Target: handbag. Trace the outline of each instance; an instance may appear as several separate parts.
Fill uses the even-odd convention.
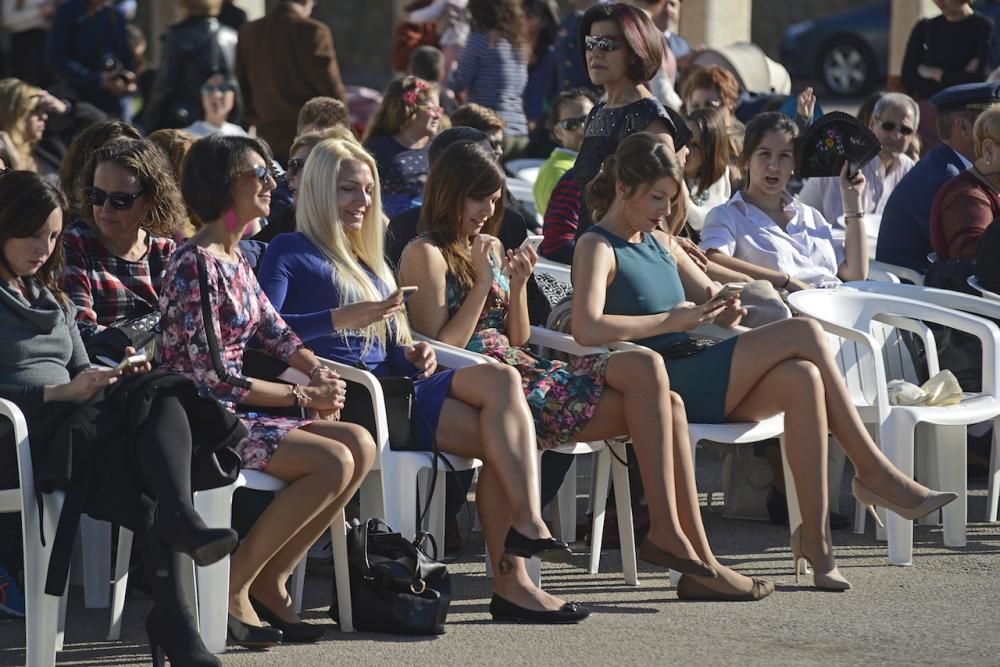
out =
[[[403,376],[376,377],[382,389],[388,428],[389,443],[393,451],[420,451],[414,440],[413,420],[414,416],[415,391],[413,379]],[[371,399],[366,389],[358,383],[347,381],[347,392],[339,421],[358,424],[367,427],[374,433],[375,418]],[[366,370],[362,361],[359,366]]]
[[[352,519],[348,533],[348,565],[354,626],[360,631],[398,634],[431,635],[442,634],[452,595],[451,584],[446,566],[430,557],[423,547],[428,540],[436,548],[432,536],[421,531],[411,543],[380,519],[373,518],[363,523]],[[328,616],[339,623],[335,578]]]
[[[161,336],[160,325],[160,312],[156,310],[110,326],[90,337],[86,344],[88,355],[93,362],[114,366],[125,357],[125,347],[132,347],[138,352],[145,352],[149,359],[155,359]]]

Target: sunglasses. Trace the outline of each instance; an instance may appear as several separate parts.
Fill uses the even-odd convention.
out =
[[[300,158],[293,158],[289,160],[286,172],[286,176],[295,178],[304,168],[305,160]]]
[[[259,165],[247,170],[247,171],[243,173],[253,174],[262,185],[266,185],[272,174],[267,166]]]
[[[700,103],[695,103],[689,104],[690,109],[693,111],[702,109],[706,108],[719,109],[722,107],[722,101],[719,99],[711,99]]]
[[[101,189],[94,187],[85,187],[85,194],[92,205],[98,207],[103,207],[106,201],[110,201],[111,207],[116,210],[122,211],[131,209],[138,197],[144,194],[142,190],[133,193],[121,192],[107,192]]]
[[[883,131],[892,132],[898,128],[900,133],[904,136],[910,136],[915,132],[914,128],[909,127],[901,124],[897,125],[896,123],[889,121],[881,121],[880,126]]]
[[[584,47],[586,51],[592,51],[596,49],[605,52],[612,52],[623,48],[627,45],[627,41],[623,37],[613,36],[601,36],[599,37],[589,36],[584,37]]]
[[[584,125],[587,116],[582,116],[580,117],[563,119],[557,122],[555,126],[567,131],[575,131]]]
[[[235,87],[229,83],[223,83],[221,84],[205,84],[201,86],[200,91],[202,95],[210,95],[218,92],[223,94],[235,91]]]

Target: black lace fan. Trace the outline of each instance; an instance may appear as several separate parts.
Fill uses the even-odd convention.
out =
[[[799,175],[803,177],[834,177],[839,176],[844,160],[848,160],[848,175],[851,179],[865,164],[878,155],[880,148],[880,142],[874,133],[851,115],[838,111],[833,111],[822,116],[807,129],[801,140]]]

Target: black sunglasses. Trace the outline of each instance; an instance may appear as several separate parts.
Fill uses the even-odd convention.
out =
[[[286,176],[291,177],[296,177],[301,172],[304,167],[305,160],[300,158],[293,158],[289,160],[286,172]]]
[[[202,95],[210,95],[219,92],[224,94],[230,92],[235,92],[235,87],[229,83],[222,83],[220,84],[205,84],[201,86],[200,91]]]
[[[901,124],[897,125],[896,123],[889,121],[881,121],[880,124],[881,129],[887,132],[893,132],[898,128],[900,133],[904,136],[910,136],[915,132],[914,128],[909,127]]]
[[[268,167],[262,165],[258,165],[248,169],[245,173],[253,174],[261,184],[267,184],[270,177],[271,173]]]
[[[592,51],[596,49],[605,52],[612,52],[622,48],[628,43],[623,37],[613,36],[601,36],[599,37],[589,36],[584,37],[584,47],[586,51]]]
[[[566,131],[576,131],[582,126],[583,126],[586,120],[586,116],[582,116],[580,117],[564,119],[557,122],[556,126]]]
[[[142,190],[133,193],[121,192],[107,192],[101,189],[91,186],[85,188],[85,194],[92,205],[98,207],[103,207],[106,201],[110,201],[111,206],[113,209],[122,211],[131,209],[138,197],[144,194]]]

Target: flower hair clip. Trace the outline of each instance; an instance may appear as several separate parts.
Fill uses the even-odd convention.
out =
[[[429,85],[420,79],[414,81],[411,88],[402,93],[401,98],[407,106],[414,106],[417,104],[419,93],[425,90],[429,89]]]

